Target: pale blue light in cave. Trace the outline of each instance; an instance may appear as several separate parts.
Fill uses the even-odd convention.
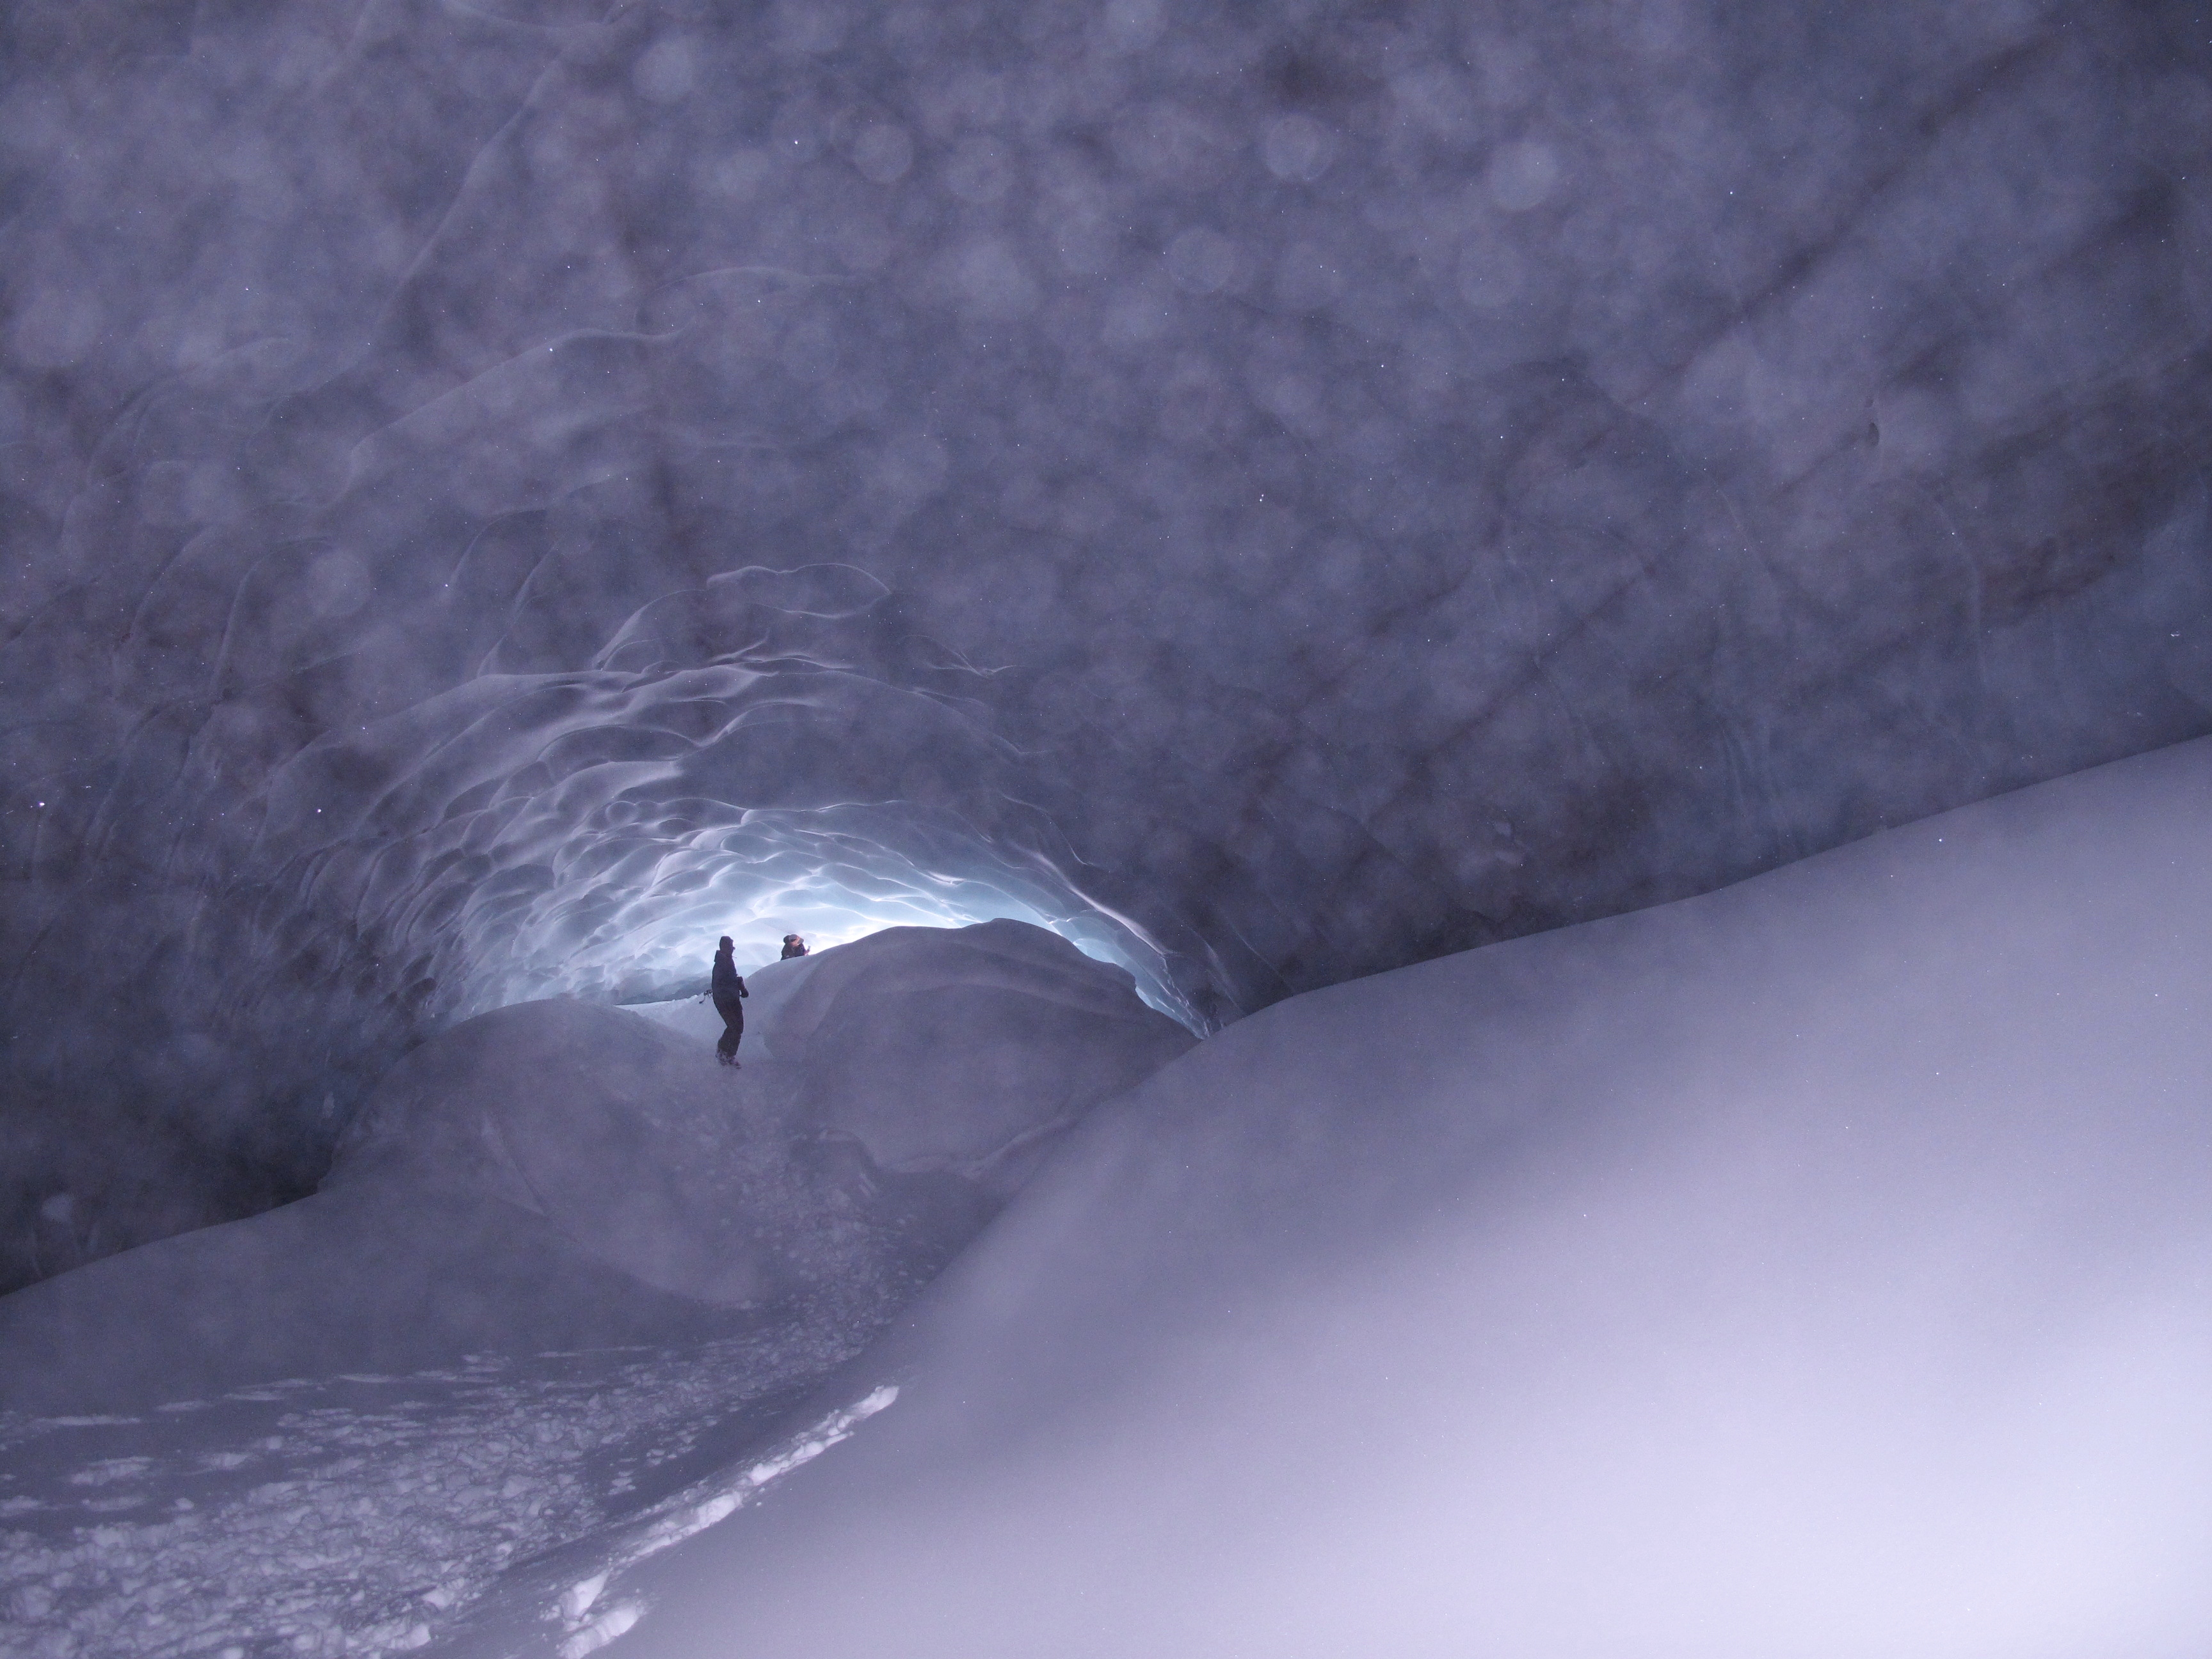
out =
[[[1182,1006],[1152,973],[1141,951],[1116,947],[1108,919],[1061,915],[979,882],[927,876],[908,885],[888,878],[867,885],[848,871],[843,878],[816,870],[781,879],[733,859],[708,886],[708,894],[629,936],[629,955],[610,954],[604,960],[619,981],[702,980],[720,936],[732,937],[739,968],[779,959],[785,933],[801,934],[811,952],[825,950],[890,927],[957,927],[997,919],[1016,920],[1059,933],[1093,958],[1129,971],[1148,1004],[1178,1017]]]
[[[994,845],[956,816],[901,802],[750,811],[696,800],[662,809],[680,830],[632,820],[611,830],[574,833],[558,861],[558,878],[517,918],[504,912],[479,925],[471,909],[462,912],[459,931],[471,940],[471,990],[463,1013],[560,993],[641,1002],[696,991],[720,935],[734,939],[740,965],[776,960],[784,933],[799,933],[817,951],[893,926],[957,927],[1003,917],[1056,932],[1092,957],[1128,971],[1146,1003],[1196,1029],[1199,1023],[1168,973],[1165,955],[1141,927],[1083,894],[1054,861],[1034,850]]]

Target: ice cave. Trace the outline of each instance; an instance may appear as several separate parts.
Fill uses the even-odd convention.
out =
[[[0,41],[0,1655],[19,1659],[2109,1659],[2212,1654],[2212,10],[2193,0],[7,0]],[[744,1000],[708,978],[725,936]]]

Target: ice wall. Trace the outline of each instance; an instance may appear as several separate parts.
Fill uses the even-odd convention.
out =
[[[2203,732],[2212,698],[2206,519],[2208,36],[2183,3],[2093,9],[1908,0],[1870,12],[1651,0],[1601,5],[656,4],[24,0],[0,39],[0,952],[9,1134],[5,1282],[307,1189],[367,1080],[453,1014],[545,990],[663,988],[696,938],[1011,915],[1066,928],[1209,1022],[1364,971],[1686,893],[1990,792]]]
[[[210,1141],[244,1164],[249,1194],[313,1180],[365,1085],[410,1035],[516,1001],[562,993],[611,1000],[702,985],[718,935],[735,936],[750,958],[773,958],[785,931],[805,931],[817,948],[901,924],[955,928],[1000,916],[1053,928],[1133,973],[1152,1004],[1200,1023],[1159,945],[1077,885],[1080,867],[1049,817],[1024,801],[1024,769],[975,700],[984,677],[913,632],[865,572],[831,566],[728,571],[644,607],[574,672],[485,672],[383,717],[313,738],[239,797],[234,716],[165,757],[161,787],[197,836],[164,818],[161,869],[134,868],[126,781],[83,832],[94,846],[40,840],[46,929],[25,943],[52,971],[17,980],[16,1107],[51,1146],[22,1160],[49,1204],[71,1164],[102,1203],[56,1223],[26,1218],[33,1272],[50,1272],[215,1214],[189,1209]],[[108,945],[87,952],[64,928],[103,927]],[[103,1091],[102,1109],[86,1112],[70,1089]]]
[[[1290,1000],[1231,1028],[1093,1121],[892,1336],[814,1407],[895,1381],[897,1403],[778,1495],[605,1589],[642,1619],[621,1650],[647,1659],[743,1650],[763,1659],[1165,1654],[1637,1656],[2182,1659],[2212,1632],[2212,1422],[2203,1408],[2211,1347],[2210,929],[2212,744],[2198,742],[1933,818],[1701,898],[1474,952]]]

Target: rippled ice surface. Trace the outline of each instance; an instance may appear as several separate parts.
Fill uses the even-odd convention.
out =
[[[380,1655],[424,1647],[521,1564],[578,1540],[618,1565],[623,1526],[690,1498],[809,1383],[858,1351],[868,1333],[783,1327],[681,1351],[625,1349],[475,1360],[456,1370],[282,1382],[167,1405],[143,1417],[0,1418],[0,1651],[44,1659],[118,1656]]]

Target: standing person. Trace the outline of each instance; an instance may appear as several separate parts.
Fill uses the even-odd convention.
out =
[[[802,936],[794,933],[783,936],[781,960],[803,957],[808,955],[808,948]]]
[[[726,1027],[717,1044],[717,1057],[723,1065],[738,1066],[736,1054],[743,1033],[744,1019],[741,1000],[750,995],[733,963],[733,941],[729,936],[722,936],[714,959],[710,989],[714,1003]]]

